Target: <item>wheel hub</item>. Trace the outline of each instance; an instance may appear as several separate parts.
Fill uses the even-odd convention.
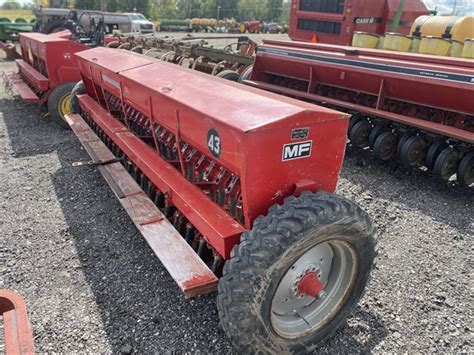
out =
[[[305,296],[309,296],[318,299],[323,299],[326,295],[323,284],[320,280],[322,276],[321,269],[317,266],[310,266],[305,269],[305,271],[296,278],[294,282],[292,287],[292,291],[293,297],[298,298],[304,298]]]
[[[298,258],[289,268],[283,276],[273,296],[271,308],[272,318],[272,325],[277,333],[286,338],[297,338],[314,331],[320,327],[339,309],[339,305],[344,301],[346,294],[350,289],[354,279],[355,259],[352,248],[346,242],[332,241],[321,243],[311,248]]]

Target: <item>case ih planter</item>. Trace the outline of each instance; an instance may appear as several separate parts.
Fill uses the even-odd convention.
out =
[[[242,351],[280,352],[312,350],[344,321],[363,294],[375,257],[374,228],[366,213],[353,203],[333,193],[344,156],[348,115],[215,78],[211,76],[129,52],[104,48],[96,48],[76,54],[84,85],[83,94],[76,96],[79,106],[65,118],[93,160],[89,164],[97,165],[119,200],[145,239],[188,298],[218,290],[217,301],[221,323],[234,345]]]
[[[348,134],[352,145],[360,147],[370,146],[379,160],[388,161],[397,158],[406,166],[427,166],[440,181],[448,181],[455,173],[459,182],[467,186],[474,185],[474,61],[465,59],[439,57],[328,45],[266,40],[258,49],[254,66],[242,74],[241,81],[256,87],[323,104],[353,114]]]

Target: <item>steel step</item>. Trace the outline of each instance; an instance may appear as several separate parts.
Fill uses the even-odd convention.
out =
[[[21,97],[24,101],[36,103],[39,102],[39,98],[18,73],[10,71],[6,71],[5,74],[7,81],[13,88]]]

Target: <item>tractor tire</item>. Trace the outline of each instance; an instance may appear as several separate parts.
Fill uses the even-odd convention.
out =
[[[240,77],[240,75],[238,72],[231,70],[224,70],[215,75],[217,76],[216,77],[222,78],[231,81],[238,82]]]
[[[65,24],[65,20],[54,20],[50,22],[43,26],[43,33],[46,34],[50,34],[54,32],[58,32],[65,29],[64,24]]]
[[[244,81],[249,79],[253,70],[253,65],[250,65],[243,71],[239,78],[238,82],[242,83]]]
[[[256,219],[252,230],[245,232],[241,238],[241,243],[233,248],[230,260],[226,262],[218,287],[217,303],[221,325],[239,353],[312,353],[322,341],[332,335],[351,313],[364,293],[376,255],[376,243],[375,228],[369,217],[359,206],[337,195],[323,192],[305,192],[299,197],[289,196],[282,205],[275,205],[271,207],[267,216]],[[326,293],[313,297],[299,294],[300,285],[304,277],[313,272]],[[289,307],[288,312],[282,312],[283,307]]]
[[[86,90],[84,86],[83,81],[78,81],[75,85],[71,91],[70,108],[70,112],[74,114],[81,114],[82,111],[77,98],[78,95],[86,94]]]
[[[70,112],[70,104],[71,92],[75,86],[76,83],[70,82],[69,83],[65,83],[58,86],[53,90],[48,99],[47,106],[51,119],[56,123],[62,127],[66,129],[70,129],[69,125],[65,120],[65,115]]]

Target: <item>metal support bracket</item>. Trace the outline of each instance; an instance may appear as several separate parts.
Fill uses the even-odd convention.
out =
[[[118,162],[122,161],[123,160],[119,158],[113,158],[115,159],[101,160],[93,161],[95,160],[85,161],[72,162],[72,167],[92,166],[102,166]]]

